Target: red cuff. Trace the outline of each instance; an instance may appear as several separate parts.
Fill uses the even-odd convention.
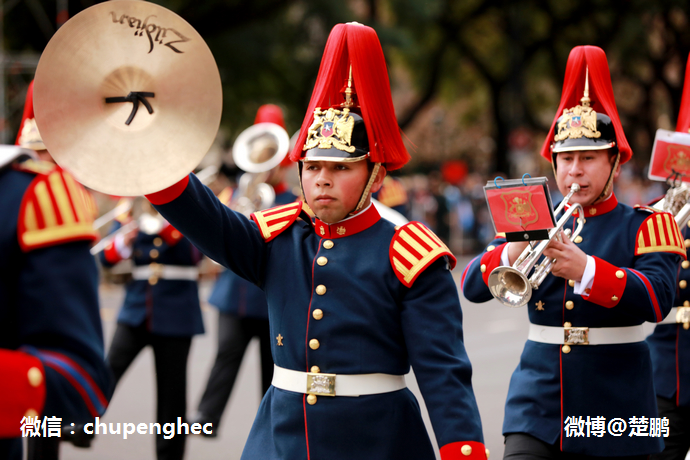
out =
[[[45,380],[45,373],[42,363],[38,358],[22,352],[0,349],[0,366],[3,376],[0,380],[0,438],[17,437],[21,435],[22,417],[38,417],[42,412],[44,407],[46,391]]]
[[[183,235],[171,225],[167,224],[159,234],[165,241],[169,246],[173,246],[179,242],[183,237]]]
[[[595,274],[591,290],[588,295],[581,296],[586,300],[606,308],[612,308],[617,305],[625,290],[627,279],[627,271],[609,263],[595,256],[591,256],[595,259]]]
[[[487,247],[487,251],[482,257],[480,261],[480,269],[482,272],[482,277],[484,282],[488,287],[488,279],[490,274],[492,270],[501,265],[501,255],[505,246],[508,243],[503,243],[502,245],[496,246],[491,245]]]
[[[489,456],[489,451],[485,447],[483,443],[472,441],[463,441],[447,444],[440,448],[441,460],[486,460]]]
[[[185,176],[182,180],[163,190],[149,194],[145,195],[150,202],[155,205],[161,205],[166,204],[172,201],[178,197],[183,193],[186,188],[189,181],[189,176]]]
[[[117,250],[114,241],[108,245],[104,251],[104,256],[106,260],[109,264],[115,264],[122,260],[121,256]]]

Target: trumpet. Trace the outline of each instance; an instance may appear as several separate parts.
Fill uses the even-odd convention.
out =
[[[534,247],[528,245],[511,267],[501,266],[494,269],[489,275],[488,284],[491,294],[500,302],[509,307],[516,308],[527,304],[532,295],[532,291],[537,289],[551,270],[555,259],[546,258],[535,268],[531,276],[528,276],[550,242],[554,239],[561,241],[561,232],[572,215],[579,211],[578,224],[572,236],[573,239],[581,232],[585,222],[583,208],[579,203],[572,204],[557,223],[556,227],[550,230],[548,239],[542,241]],[[579,184],[572,184],[570,191],[560,204],[555,211],[555,215],[560,214],[568,203],[572,196],[580,190]],[[567,237],[571,239],[571,230],[566,228],[565,233]]]
[[[675,221],[681,230],[690,220],[690,187],[684,183],[676,184],[675,179],[667,191],[666,196],[652,206],[653,209],[668,212],[674,215]]]

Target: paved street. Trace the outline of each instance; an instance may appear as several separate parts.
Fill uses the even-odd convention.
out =
[[[503,458],[503,441],[501,430],[504,403],[510,376],[518,361],[527,333],[528,324],[525,309],[510,309],[494,301],[484,304],[472,304],[461,298],[464,315],[465,342],[474,370],[473,383],[483,422],[485,441],[493,460]],[[258,354],[258,343],[253,342],[244,361],[217,438],[208,439],[192,435],[188,439],[186,459],[225,460],[238,460],[260,401]],[[152,352],[147,349],[136,360],[121,381],[102,421],[128,423],[153,422],[155,410],[155,387]],[[101,460],[142,459],[154,459],[154,436],[134,434],[124,441],[121,435],[98,436],[91,449],[78,449],[68,444],[62,446],[62,460],[97,459]],[[207,306],[203,309],[207,333],[194,339],[189,364],[188,413],[192,414],[200,397],[214,357],[216,340],[216,310]],[[101,290],[102,310],[107,345],[114,331],[116,316],[124,291],[119,287]],[[454,274],[457,282],[469,258],[460,259]],[[204,284],[202,288],[202,298],[207,299],[210,285]],[[419,399],[419,393],[413,381],[409,384]]]

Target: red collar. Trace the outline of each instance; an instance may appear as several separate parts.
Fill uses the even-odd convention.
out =
[[[611,211],[616,207],[618,203],[617,199],[613,193],[608,199],[603,202],[595,204],[596,205],[583,206],[584,212],[586,218],[593,217],[605,214]],[[566,206],[567,210],[570,206]],[[577,216],[577,213],[572,214]]]
[[[331,239],[341,238],[353,235],[367,229],[380,220],[380,216],[375,206],[370,205],[366,210],[342,221],[332,224],[324,223],[315,217],[314,228],[315,232],[321,237]]]

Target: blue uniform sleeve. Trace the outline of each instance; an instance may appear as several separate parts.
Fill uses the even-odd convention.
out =
[[[17,338],[21,345],[19,349],[40,359],[45,371],[46,398],[43,413],[48,416],[62,417],[64,422],[76,422],[85,421],[104,413],[111,395],[112,380],[104,359],[104,349],[98,299],[98,270],[94,259],[89,252],[90,243],[82,241],[36,249],[25,254],[25,264],[19,276],[19,287],[20,297],[17,303]]]
[[[190,174],[188,183],[182,194],[168,203],[154,206],[162,216],[184,235],[207,256],[244,278],[260,286],[264,273],[264,268],[267,257],[268,246],[263,239],[257,225],[241,214],[231,210],[218,199],[211,190],[203,185],[194,174]]]
[[[496,238],[483,252],[471,260],[464,270],[461,279],[461,289],[465,297],[472,302],[477,303],[485,302],[494,299],[488,288],[486,281],[491,271],[500,265],[500,256],[506,242],[505,238]]]
[[[464,441],[483,442],[481,422],[471,382],[472,368],[464,346],[462,326],[462,313],[455,283],[444,259],[439,259],[425,270],[416,280],[411,288],[407,288],[402,303],[402,324],[410,360],[425,401],[439,446]]]

